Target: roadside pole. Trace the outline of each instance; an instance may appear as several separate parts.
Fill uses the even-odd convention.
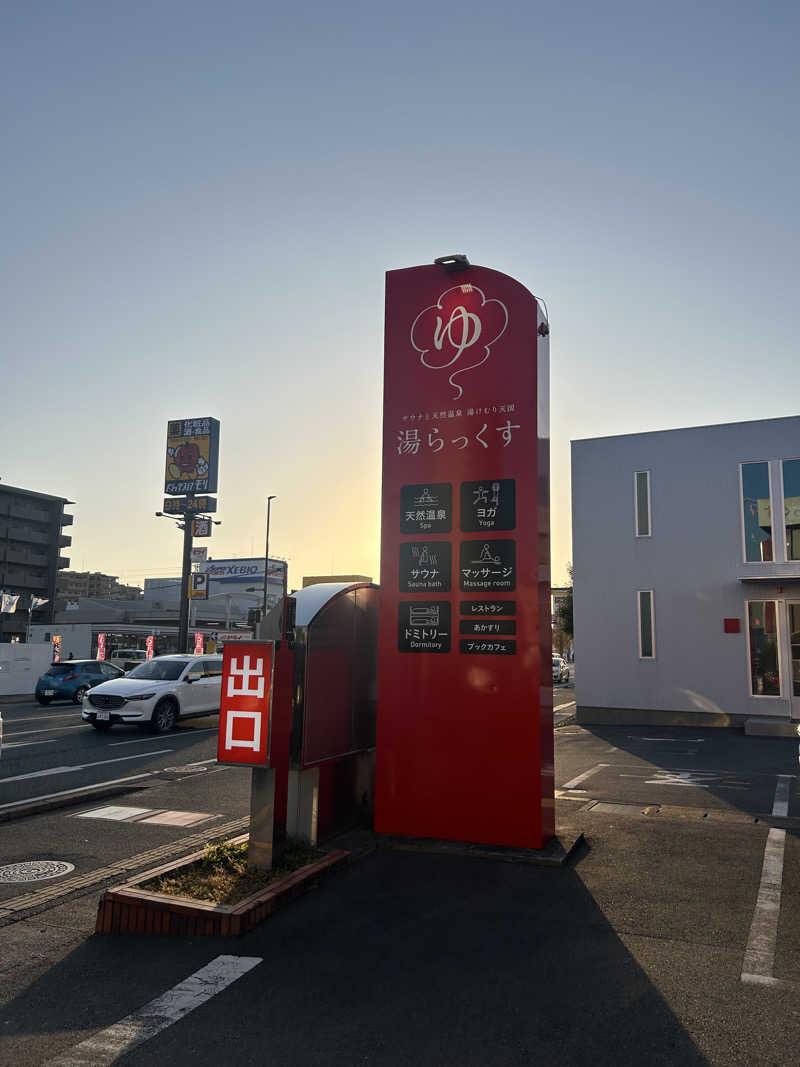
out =
[[[275,830],[274,817],[275,787],[275,770],[271,767],[253,767],[251,773],[251,798],[247,869],[271,869],[275,858],[274,839]]]
[[[188,510],[184,512],[183,545],[180,609],[178,635],[178,652],[184,655],[188,650],[189,617],[190,595],[192,535],[192,517]]]
[[[250,821],[247,866],[249,870],[271,869],[285,838],[285,828],[276,845],[275,810],[276,771],[271,756],[273,682],[275,658],[275,643],[267,641],[245,641],[225,644],[223,650],[222,680],[217,751],[218,762],[251,767]]]

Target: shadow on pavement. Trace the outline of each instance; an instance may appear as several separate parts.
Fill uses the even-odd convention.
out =
[[[588,733],[627,754],[641,760],[652,768],[651,780],[646,784],[662,786],[658,798],[663,804],[697,806],[698,793],[722,801],[712,806],[734,808],[742,812],[763,818],[772,813],[778,775],[791,775],[791,793],[796,792],[795,780],[799,772],[797,739],[747,736],[737,728],[578,724]],[[615,756],[611,754],[600,757],[613,765]],[[649,788],[647,804],[654,803],[653,789]],[[587,786],[597,787],[599,779],[592,778]]]
[[[707,1063],[682,1025],[607,921],[575,869],[546,870],[528,865],[475,858],[379,850],[240,939],[184,940],[94,936],[0,1011],[0,1061],[38,1063],[137,1009],[222,952],[265,958],[262,964],[217,997],[127,1056],[125,1064],[232,1062],[273,1063],[310,1065],[397,1064],[507,1066],[519,1064],[680,1064],[685,1067]]]

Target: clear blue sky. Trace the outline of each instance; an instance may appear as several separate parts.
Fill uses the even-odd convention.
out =
[[[574,438],[798,413],[795,296],[798,238],[798,6],[790,3],[615,4],[459,3],[104,3],[4,3],[0,55],[3,108],[0,280],[4,481],[76,500],[71,564],[139,580],[178,569],[179,534],[152,513],[160,508],[166,421],[212,414],[221,420],[220,516],[213,556],[263,552],[264,497],[274,492],[272,549],[290,559],[290,582],[329,570],[378,574],[383,273],[454,251],[515,276],[548,302],[551,321],[553,579],[562,580],[569,557],[569,441]]]

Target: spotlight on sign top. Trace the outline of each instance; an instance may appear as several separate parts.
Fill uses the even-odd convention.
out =
[[[451,272],[468,269],[470,265],[468,258],[465,254],[455,254],[448,256],[440,257],[434,260],[435,265],[442,266],[446,271]]]

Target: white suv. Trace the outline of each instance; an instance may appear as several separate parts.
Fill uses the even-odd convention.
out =
[[[195,656],[174,654],[154,658],[134,668],[126,676],[103,683],[89,690],[83,700],[81,718],[99,730],[107,730],[115,723],[148,724],[155,733],[167,732],[173,728],[178,719],[200,716],[219,711],[221,694],[222,655]]]

